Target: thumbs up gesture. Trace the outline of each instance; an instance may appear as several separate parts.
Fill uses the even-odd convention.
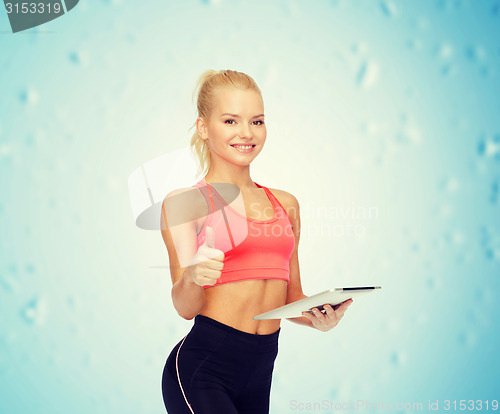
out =
[[[197,253],[190,262],[191,276],[194,283],[201,286],[214,285],[220,277],[223,267],[224,253],[220,250],[215,248],[215,239],[214,230],[208,226],[206,228],[206,241],[198,249]]]

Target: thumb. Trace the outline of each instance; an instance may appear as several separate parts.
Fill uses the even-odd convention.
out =
[[[205,244],[206,242],[207,247],[211,248],[215,248],[215,243],[214,241],[215,237],[213,228],[212,228],[209,226],[207,226],[206,229],[206,239]]]

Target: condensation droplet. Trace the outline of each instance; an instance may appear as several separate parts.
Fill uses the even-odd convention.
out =
[[[14,151],[14,149],[13,145],[4,143],[2,144],[0,144],[0,159],[5,158],[10,158]]]
[[[468,46],[466,49],[465,54],[468,59],[474,62],[480,61],[485,59],[484,58],[486,57],[486,53],[485,49],[481,46],[477,45],[478,46]]]
[[[20,313],[25,322],[30,324],[39,325],[44,325],[45,319],[47,309],[47,305],[45,300],[39,297],[31,299],[21,310]]]
[[[423,42],[419,39],[411,39],[407,41],[407,45],[408,49],[413,50],[419,51],[423,49]]]
[[[68,296],[66,299],[66,301],[68,308],[72,309],[72,310],[76,308],[76,304],[75,297],[73,296]]]
[[[451,64],[447,64],[442,67],[441,72],[443,76],[450,76],[454,75],[457,71],[457,67],[455,65]]]
[[[414,126],[408,125],[404,125],[401,129],[397,134],[396,139],[399,142],[406,144],[421,144],[421,134],[418,128]]]
[[[331,388],[328,394],[331,399],[335,400],[338,396],[338,394],[339,392],[337,387],[333,387],[335,388]]]
[[[92,367],[95,363],[95,358],[92,352],[88,351],[85,351],[82,358],[82,366],[85,367]]]
[[[456,230],[449,233],[446,236],[447,241],[451,244],[458,246],[462,245],[464,242],[464,236],[460,231]]]
[[[397,13],[397,9],[395,5],[392,1],[385,0],[380,2],[380,6],[382,11],[386,16],[391,17],[395,16]]]
[[[427,19],[422,17],[418,19],[416,25],[418,29],[423,30],[427,30],[429,27],[429,23]]]
[[[500,2],[495,2],[497,3],[493,4],[491,11],[492,15],[497,16],[499,16],[500,14]]]
[[[461,9],[463,5],[462,0],[440,0],[437,4],[439,8],[440,8],[447,12],[454,10],[459,10]]]
[[[492,183],[490,188],[491,188],[490,202],[493,204],[497,204],[499,203],[500,195],[500,181],[499,179],[495,179]]]
[[[34,89],[33,88],[29,88],[29,89],[21,91],[19,95],[19,99],[21,103],[25,104],[32,105],[36,104],[39,100],[39,96],[38,92]]]
[[[106,3],[110,4],[114,6],[119,5],[121,4],[122,0],[101,0],[105,3]]]
[[[459,182],[456,178],[452,177],[448,178],[449,179],[444,180],[440,186],[441,189],[449,193],[453,193],[456,192],[459,187]]]
[[[6,274],[0,274],[0,286],[7,292],[12,292],[17,290],[18,286],[18,285],[15,279],[9,274],[5,273]]]
[[[405,352],[401,351],[395,351],[391,354],[390,359],[391,363],[395,366],[398,366],[403,365],[406,363],[407,357]]]
[[[484,251],[485,257],[489,260],[500,260],[500,236],[487,228],[483,226],[481,229],[481,235],[480,244]]]
[[[485,254],[487,259],[492,260],[500,260],[500,250],[499,248],[491,247],[487,247],[485,250]]]
[[[357,42],[351,46],[351,50],[353,53],[360,54],[366,53],[367,49],[367,47],[365,43],[363,42]]]
[[[222,0],[201,0],[201,3],[204,4],[211,6],[219,6],[222,2]]]
[[[443,60],[447,60],[451,58],[453,54],[453,47],[449,44],[444,43],[440,45],[437,50],[437,54],[439,59]]]
[[[25,265],[25,269],[27,273],[34,274],[35,272],[35,266],[33,264],[29,263]]]
[[[426,284],[429,289],[434,289],[436,285],[436,278],[432,276],[426,279]]]
[[[68,57],[70,62],[75,63],[75,64],[84,66],[88,65],[89,61],[88,55],[86,52],[79,50],[80,51],[74,50],[69,53]]]
[[[374,62],[364,62],[358,72],[357,78],[357,82],[360,87],[367,89],[372,87],[376,84],[378,77],[379,69],[378,65]]]
[[[480,75],[484,77],[488,77],[490,76],[492,72],[491,68],[485,65],[482,65],[480,68]]]
[[[477,335],[473,332],[469,330],[468,331],[464,331],[460,332],[457,339],[459,344],[466,347],[467,348],[473,348],[475,345],[477,341]]]

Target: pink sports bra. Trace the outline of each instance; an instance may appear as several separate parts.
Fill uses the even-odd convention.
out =
[[[255,183],[258,187],[263,188],[272,204],[274,212],[274,218],[263,221],[256,220],[245,217],[229,206],[216,190],[203,179],[194,185],[201,190],[209,207],[209,214],[197,238],[197,249],[206,241],[206,226],[214,228],[214,247],[224,252],[224,265],[220,277],[214,285],[205,285],[204,288],[246,279],[279,279],[286,280],[288,285],[290,281],[289,276],[289,261],[295,246],[295,239],[292,229],[292,224],[286,212],[281,204],[268,188]]]

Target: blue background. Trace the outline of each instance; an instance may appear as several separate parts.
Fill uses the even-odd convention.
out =
[[[1,413],[165,413],[160,386],[164,362],[174,345],[187,333],[193,323],[178,316],[171,303],[167,253],[159,232],[137,229],[131,212],[127,183],[130,172],[150,159],[188,145],[196,112],[190,96],[196,79],[205,69],[235,69],[250,74],[263,92],[268,133],[265,148],[252,165],[251,174],[256,182],[293,193],[301,205],[302,229],[299,253],[303,291],[308,295],[337,286],[382,285],[381,291],[354,301],[339,325],[327,333],[283,321],[271,395],[271,413],[334,412],[306,404],[359,402],[394,405],[392,410],[360,407],[356,412],[416,412],[415,403],[439,402],[439,413],[444,411],[444,400],[483,400],[499,399],[500,229],[500,1],[395,1],[164,1],[81,1],[70,13],[38,27],[13,35],[3,6],[0,13],[0,405]],[[347,234],[347,226],[356,226],[357,234]],[[398,411],[396,403],[410,404]]]

